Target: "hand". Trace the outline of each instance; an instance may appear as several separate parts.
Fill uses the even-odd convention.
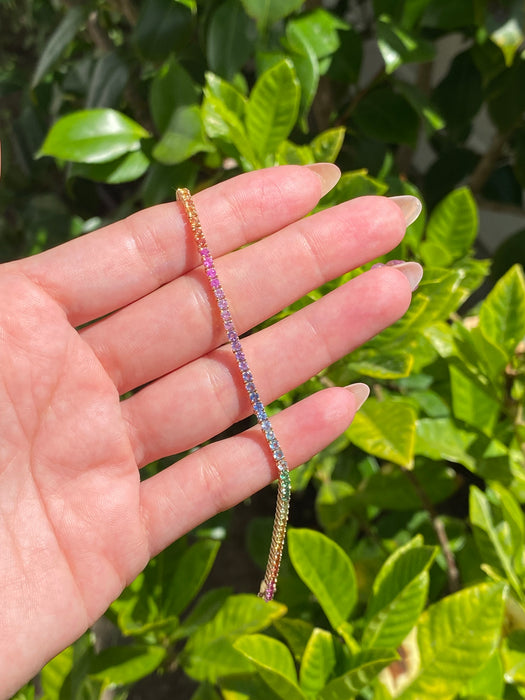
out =
[[[250,406],[201,268],[196,248],[179,205],[173,202],[150,209],[45,253],[0,267],[0,481],[0,578],[3,602],[0,617],[0,696],[8,696],[90,626],[157,552],[199,523],[242,500],[274,479],[277,474],[259,430],[253,429],[198,450],[141,484],[138,469],[155,459],[195,447],[250,413]],[[197,194],[194,199],[240,334],[319,285],[390,250],[402,239],[406,225],[400,205],[383,197],[360,198],[304,219],[320,198],[324,180],[309,167],[285,166],[242,175]],[[270,402],[359,345],[401,316],[410,303],[411,287],[402,269],[386,267],[365,273],[297,313],[245,339],[244,348],[264,403]],[[273,424],[291,468],[301,463],[335,439],[350,424],[357,404],[353,392],[331,387],[276,415]],[[120,401],[121,394],[145,384],[133,397]]]

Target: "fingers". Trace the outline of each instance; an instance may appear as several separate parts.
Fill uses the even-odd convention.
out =
[[[410,303],[411,293],[407,278],[398,270],[387,267],[367,272],[289,317],[243,340],[243,346],[263,403],[268,403],[305,381],[379,332],[402,315]],[[206,441],[250,413],[251,409],[232,351],[226,346],[156,381],[122,403],[123,416],[129,427],[130,438],[137,462],[141,466],[162,456],[178,453]]]
[[[217,263],[217,270],[230,304],[238,332],[242,333],[276,313],[313,289],[386,252],[398,244],[404,234],[405,222],[400,209],[394,202],[382,197],[363,197],[298,221],[272,236],[241,250],[222,257]],[[201,268],[190,273],[83,331],[83,338],[90,344],[121,393],[159,377],[213,349],[225,341],[224,330],[205,276]]]
[[[149,537],[151,557],[155,555],[177,538],[208,518],[238,503],[266,485],[277,476],[273,460],[259,428],[255,427],[240,435],[208,445],[141,484],[141,504]],[[346,389],[332,388],[320,392],[283,411],[271,420],[290,468],[298,466],[329,444],[348,427],[354,415],[355,399]]]
[[[48,291],[65,309],[72,324],[79,325],[102,316],[126,305],[198,265],[198,255],[179,206],[174,202],[150,208],[100,230],[33,257],[12,264]],[[314,207],[322,193],[322,178],[305,166],[281,166],[242,175],[198,193],[195,199],[213,254],[218,256],[241,245],[265,236],[302,217]]]

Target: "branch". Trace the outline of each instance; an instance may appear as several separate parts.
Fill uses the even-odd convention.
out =
[[[446,560],[449,591],[452,593],[458,591],[460,587],[460,577],[454,555],[451,549],[447,534],[443,522],[436,511],[432,503],[413,472],[405,468],[401,468],[413,485],[425,509],[430,515],[433,528]]]
[[[507,141],[507,135],[497,133],[494,137],[490,147],[480,160],[469,178],[468,183],[474,195],[478,195],[486,183],[492,172],[496,164],[502,155],[503,149]]]

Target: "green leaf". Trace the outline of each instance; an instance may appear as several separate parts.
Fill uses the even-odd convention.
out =
[[[317,161],[310,146],[299,146],[287,140],[280,143],[276,155],[276,159],[279,165],[288,164],[307,165]]]
[[[481,76],[473,60],[472,51],[466,51],[456,56],[444,78],[435,89],[432,95],[432,100],[450,128],[460,129],[469,124],[481,107],[483,100],[483,90]]]
[[[488,106],[490,115],[493,121],[502,133],[506,133],[521,125],[522,116],[525,108],[525,95],[521,88],[525,79],[525,62],[520,57],[516,57],[512,66],[495,77],[487,89],[488,93]]]
[[[86,634],[46,664],[40,673],[39,678],[43,694],[43,700],[50,700],[81,697],[81,690],[85,687],[88,670],[93,657],[93,649],[90,634]]]
[[[309,43],[307,39],[294,24],[288,23],[286,30],[286,39],[282,41],[288,49],[290,59],[292,60],[300,86],[300,108],[299,110],[303,131],[308,132],[308,125],[306,121],[311,105],[318,88],[320,74],[318,59],[313,48]]]
[[[441,418],[421,418],[416,423],[415,455],[423,455],[435,461],[445,460],[463,465],[472,471],[476,468],[475,460],[469,453],[469,448],[476,438],[475,433],[465,431],[459,428],[452,419],[445,417]]]
[[[300,685],[302,690],[306,696],[316,698],[319,691],[323,689],[335,666],[336,662],[336,658],[334,646],[334,639],[330,633],[323,629],[315,628],[309,639],[302,658],[300,670]]]
[[[274,627],[287,643],[293,654],[294,658],[299,662],[302,658],[309,639],[314,630],[314,628],[312,624],[303,620],[286,617],[274,622]]]
[[[243,122],[246,100],[236,89],[212,74],[206,74],[207,84],[204,91],[205,95],[202,105],[202,121],[208,137],[214,139],[218,139],[221,145],[232,146],[236,149],[238,157],[244,158],[249,169],[254,169],[262,166],[255,154],[254,149],[249,139]]]
[[[200,90],[188,73],[172,55],[156,74],[151,83],[149,98],[149,104],[152,116],[159,133],[163,133],[168,127],[173,114],[180,107],[196,104],[199,100]]]
[[[172,116],[164,134],[153,150],[153,155],[156,160],[165,165],[173,165],[181,163],[199,152],[213,152],[213,146],[207,141],[201,119],[201,110],[196,104],[177,108]]]
[[[144,0],[140,5],[140,13],[133,34],[133,39],[143,57],[153,61],[163,61],[171,54],[186,45],[190,40],[192,35],[193,15],[191,9],[180,2],[173,2],[173,0]]]
[[[371,505],[383,509],[398,511],[417,510],[421,508],[421,497],[406,473],[391,464],[386,464],[377,472],[368,477],[360,489],[356,491],[354,508],[358,508],[363,505]],[[438,503],[450,497],[457,489],[459,484],[452,469],[446,467],[429,469],[427,463],[415,467],[414,472],[418,483],[429,499],[434,503]]]
[[[327,530],[333,530],[342,526],[348,517],[350,512],[354,490],[352,486],[344,481],[330,480],[322,483],[318,491],[315,505],[317,517],[323,528]]]
[[[439,254],[438,263],[440,267],[444,267],[467,254],[473,244],[477,234],[478,226],[478,218],[476,205],[472,195],[466,186],[453,191],[443,200],[439,203],[432,213],[429,220],[426,235],[426,239],[421,246],[421,255],[426,265],[436,265],[436,250]]]
[[[259,674],[252,672],[226,676],[218,680],[218,682],[222,693],[221,700],[281,700],[280,696],[275,693],[263,680]]]
[[[293,658],[288,648],[281,641],[259,634],[253,634],[240,637],[234,644],[235,648],[252,662],[265,682],[277,695],[285,700],[304,700],[304,696],[297,683],[297,675]]]
[[[477,674],[497,647],[501,639],[506,587],[501,584],[481,584],[461,591],[445,598],[432,606],[422,615],[418,627],[418,643],[420,654],[420,665],[410,686],[398,697],[403,700],[415,700],[420,698],[442,700],[451,700],[468,680]]]
[[[191,700],[222,700],[221,696],[218,693],[211,684],[205,682],[200,685],[196,692],[192,695]]]
[[[498,281],[481,306],[480,315],[480,330],[486,339],[503,350],[509,360],[518,344],[525,336],[525,278],[521,266],[515,265]]]
[[[89,5],[77,5],[70,7],[51,36],[41,53],[31,81],[31,87],[34,88],[51,69],[61,56],[86,20],[88,13],[90,10]]]
[[[129,71],[128,66],[115,50],[114,52],[104,53],[96,63],[91,76],[85,104],[86,109],[99,108],[117,107],[122,94],[129,78]]]
[[[498,398],[494,396],[493,388],[482,383],[480,379],[468,372],[464,365],[454,362],[449,365],[451,384],[453,413],[455,417],[478,429],[487,435],[491,437],[501,409]]]
[[[380,195],[385,194],[388,189],[388,185],[383,182],[368,175],[367,170],[359,170],[344,173],[335,187],[323,198],[321,207],[326,208],[360,196],[371,195]]]
[[[321,533],[306,529],[291,529],[288,536],[289,555],[292,563],[299,576],[316,597],[332,626],[336,630],[346,621],[354,608],[357,600],[357,586],[354,569],[351,561],[342,549],[332,540]]]
[[[256,596],[248,595],[236,595],[228,598],[212,620],[197,629],[188,640],[181,661],[184,669],[188,675],[197,680],[208,680],[215,683],[217,678],[226,674],[250,671],[253,667],[242,654],[233,647],[233,642],[241,635],[257,632],[265,628],[284,615],[287,608],[273,601],[266,602]]]
[[[267,157],[274,154],[279,144],[287,138],[296,121],[299,107],[300,95],[300,87],[291,63],[287,60],[283,60],[262,74],[257,81],[250,95],[246,109],[246,127],[248,136],[259,158],[264,161]]]
[[[184,552],[179,562],[174,576],[170,582],[169,595],[163,606],[163,614],[176,616],[183,612],[189,603],[193,600],[200,590],[212,567],[220,546],[220,542],[209,539],[205,539],[195,543]]]
[[[141,177],[146,171],[150,164],[149,158],[140,150],[125,154],[115,160],[104,163],[73,163],[70,172],[70,177],[82,177],[97,182],[103,182],[109,184],[116,184],[133,181]]]
[[[439,130],[445,127],[445,122],[443,118],[424,92],[419,88],[413,84],[398,80],[396,83],[396,88],[407,100],[424,121],[428,130],[432,131]]]
[[[384,88],[380,88],[368,92],[358,103],[352,117],[362,133],[370,138],[389,143],[402,143],[415,146],[419,130],[419,119],[417,114],[409,103],[403,96]]]
[[[357,653],[351,659],[351,670],[330,682],[317,696],[317,700],[347,700],[371,683],[378,675],[382,669],[398,659],[397,655],[394,651],[383,649],[368,649]]]
[[[393,351],[389,353],[383,351],[379,351],[372,347],[359,348],[355,353],[353,353],[347,367],[358,374],[378,379],[397,379],[409,376],[414,362],[414,357],[410,353]]]
[[[509,677],[505,674],[500,652],[496,650],[484,665],[478,673],[467,682],[465,687],[466,697],[475,700],[478,698],[500,698],[504,697],[505,680]]]
[[[206,39],[206,52],[209,68],[230,81],[252,54],[256,37],[255,28],[252,21],[246,14],[239,0],[227,0],[214,11],[209,24]]]
[[[261,32],[269,25],[289,15],[303,4],[303,0],[241,0],[246,12],[258,22]]]
[[[150,645],[130,645],[107,648],[95,656],[91,664],[89,675],[102,681],[106,684],[125,685],[135,682],[155,671],[166,657],[166,651],[163,647]]]
[[[336,15],[329,12],[323,8],[319,7],[312,11],[301,15],[289,21],[288,26],[292,25],[298,29],[312,47],[318,59],[325,58],[335,53],[338,49],[341,43],[339,37],[338,30],[348,30],[348,24],[342,20]]]
[[[37,156],[47,155],[66,160],[83,163],[104,163],[112,161],[126,153],[139,150],[141,139],[148,137],[148,132],[136,122],[125,115],[113,109],[93,109],[74,112],[59,119],[51,128]]]
[[[498,572],[502,572],[519,597],[523,597],[522,589],[514,567],[513,559],[515,555],[514,543],[510,535],[510,528],[504,521],[494,522],[493,512],[487,496],[475,486],[470,487],[469,512],[475,540],[484,562],[490,566]]]
[[[348,432],[349,436],[353,443],[368,453],[411,469],[413,465],[414,444],[416,421],[416,415],[411,405],[394,400],[386,399],[382,402],[371,397],[356,415]]]
[[[422,538],[418,537],[393,553],[384,564],[374,582],[372,595],[367,612],[368,621],[363,636],[363,644],[367,647],[397,648],[415,625],[425,605],[428,591],[429,577],[428,572],[437,552],[436,547],[421,546]]]
[[[314,156],[316,162],[335,162],[342,147],[346,131],[345,127],[336,127],[320,133],[311,141],[310,146],[313,152]]]
[[[377,38],[378,46],[386,66],[386,73],[391,74],[402,65],[411,62],[424,62],[432,60],[435,55],[435,49],[431,44],[423,39],[411,35],[399,26],[397,26],[388,15],[381,15],[377,22]]]

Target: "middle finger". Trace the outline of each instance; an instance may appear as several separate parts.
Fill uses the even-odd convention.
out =
[[[221,257],[216,262],[217,272],[229,302],[238,332],[243,333],[324,283],[387,252],[398,244],[404,234],[405,222],[400,209],[393,201],[383,197],[362,197],[294,223],[268,238]],[[90,344],[121,393],[151,381],[209,352],[225,341],[225,334],[203,271],[199,268],[170,283],[99,322],[81,331],[83,338]]]

